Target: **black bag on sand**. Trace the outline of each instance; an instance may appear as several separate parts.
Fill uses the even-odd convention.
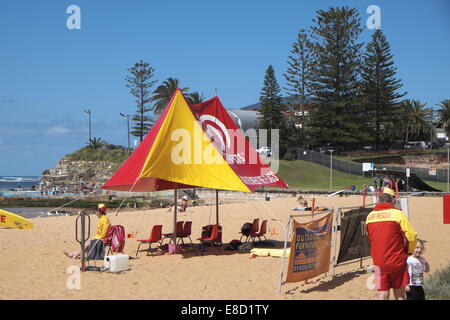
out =
[[[233,240],[232,240],[224,250],[227,251],[235,251],[239,249],[239,246],[243,245],[241,244],[243,243],[239,240],[235,239]]]
[[[247,223],[243,223],[245,224],[241,227],[241,234],[246,235],[244,236],[249,236],[252,226],[252,223],[248,222]]]
[[[253,247],[251,244],[247,243],[244,243],[238,247],[238,251],[242,253],[245,253],[250,252]]]

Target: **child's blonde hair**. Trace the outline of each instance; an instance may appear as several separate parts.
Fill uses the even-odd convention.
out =
[[[419,242],[423,248],[423,250],[425,250],[425,246],[426,240],[425,240],[418,238],[416,239],[418,244]]]

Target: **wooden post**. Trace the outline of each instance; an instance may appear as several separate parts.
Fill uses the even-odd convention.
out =
[[[363,190],[363,203],[362,207],[364,208],[365,207],[366,193],[366,185],[364,185]]]

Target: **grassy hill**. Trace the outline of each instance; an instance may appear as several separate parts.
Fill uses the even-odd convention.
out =
[[[330,186],[330,169],[321,165],[310,162],[299,160],[289,161],[281,160],[278,174],[284,182],[288,184],[291,188],[309,190],[329,190]],[[332,173],[332,189],[335,190],[347,189],[354,184],[357,190],[362,190],[364,184],[370,185],[372,179],[359,176],[348,174],[333,170]]]
[[[65,156],[72,161],[81,161],[104,162],[113,163],[113,166],[110,173],[114,173],[122,164],[129,156],[128,151],[124,148],[119,146],[107,145],[109,147],[98,148],[84,147],[72,153]]]

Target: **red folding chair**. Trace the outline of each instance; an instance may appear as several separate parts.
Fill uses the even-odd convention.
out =
[[[201,244],[201,245],[205,245],[208,243],[214,246],[215,243],[218,242],[219,238],[219,224],[215,224],[212,229],[211,235],[208,237],[200,238],[196,240],[200,240]],[[219,254],[220,252],[221,244],[218,246],[217,247]],[[203,250],[201,250],[201,253],[203,253]]]
[[[193,244],[190,235],[191,237],[191,233],[192,221],[186,221],[183,226],[183,228],[181,234],[180,233],[179,235],[177,231],[177,239],[178,238],[180,239],[177,241],[181,241],[184,246],[184,243],[183,238],[189,238],[189,239],[193,248]]]
[[[176,236],[181,235],[183,231],[183,227],[184,221],[178,221],[176,224]],[[171,233],[169,233],[163,234],[163,237],[161,241],[162,243],[164,239],[169,238],[173,238],[174,236],[173,232]]]
[[[248,242],[249,238],[253,237],[254,235],[258,233],[259,227],[259,218],[257,218],[253,220],[252,226],[248,235],[243,234],[241,237],[241,241],[243,236],[247,237],[246,238],[246,243]]]
[[[263,220],[262,225],[261,223],[261,227],[259,231],[259,232],[254,233],[250,233],[249,237],[251,238],[253,243],[255,242],[255,238],[258,238],[260,242],[261,241],[261,237],[264,237],[265,240],[267,240],[265,236],[265,235],[267,231],[267,220]]]
[[[144,240],[136,240],[140,242],[137,249],[136,256],[137,256],[141,245],[144,244],[149,244],[149,247],[147,251],[148,256],[151,250],[151,245],[154,243],[158,243],[158,241],[160,246],[161,246],[162,240],[162,225],[154,225],[152,228],[149,238]]]

